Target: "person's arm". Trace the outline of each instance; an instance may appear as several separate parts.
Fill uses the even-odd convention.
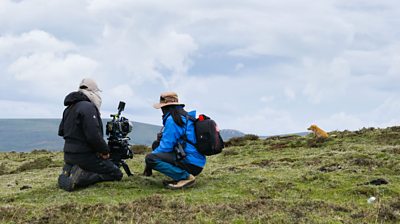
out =
[[[58,135],[62,137],[64,136],[64,119],[66,114],[66,110],[68,109],[65,109],[63,113],[63,115],[59,126]]]
[[[90,147],[95,151],[102,154],[108,154],[109,152],[109,148],[103,137],[103,133],[102,133],[99,121],[97,110],[94,105],[90,104],[86,104],[80,114],[82,117],[81,119],[83,131],[87,141]]]
[[[155,153],[165,153],[172,152],[174,147],[177,143],[183,133],[184,129],[176,124],[175,123],[172,117],[168,117],[165,123],[165,126],[161,138],[160,145],[152,152]]]
[[[59,126],[58,135],[62,137],[64,136],[64,118],[62,118],[62,119]]]

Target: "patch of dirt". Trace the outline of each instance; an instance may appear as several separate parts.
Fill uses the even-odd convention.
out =
[[[26,208],[18,206],[8,205],[3,205],[5,206],[0,206],[0,222],[3,223],[3,221],[9,220],[13,220],[13,222],[17,221],[28,213],[28,211]]]
[[[362,219],[368,216],[367,215],[367,214],[363,212],[356,212],[358,213],[354,213],[349,216],[353,219]]]
[[[270,166],[273,162],[272,160],[260,160],[262,161],[254,162],[252,164],[262,167],[266,167]]]
[[[275,144],[270,144],[270,148],[271,150],[275,150],[282,149],[287,147],[287,144],[285,143],[273,143]]]
[[[230,172],[236,173],[240,171],[241,171],[241,169],[237,167],[231,166],[233,167],[229,167],[226,169]]]
[[[223,156],[230,156],[237,155],[240,153],[234,150],[224,150],[222,153]]]
[[[291,182],[277,182],[277,183],[273,185],[275,189],[279,189],[281,191],[291,189],[296,185]]]
[[[400,221],[400,212],[399,210],[395,208],[390,205],[387,205],[383,204],[379,211],[378,216],[380,221],[383,221],[396,222]]]
[[[366,166],[370,167],[376,165],[375,161],[373,159],[369,158],[356,158],[352,160],[351,163],[358,166]]]
[[[282,162],[287,162],[292,163],[297,161],[297,159],[289,158],[282,158],[277,161]]]
[[[325,140],[323,140],[316,138],[312,138],[314,139],[308,139],[307,142],[307,146],[311,148],[317,148],[322,147]]]
[[[307,166],[311,166],[310,165],[314,166],[318,165],[322,163],[322,160],[319,158],[313,158],[304,162]]]
[[[331,164],[320,167],[318,170],[322,172],[335,172],[333,171],[341,170],[342,168],[342,166],[340,164],[334,163],[335,164]]]

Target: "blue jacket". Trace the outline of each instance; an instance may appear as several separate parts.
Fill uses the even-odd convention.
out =
[[[164,127],[161,140],[160,139],[160,144],[152,153],[164,153],[173,152],[173,148],[178,142],[183,142],[182,136],[185,134],[185,126],[181,127],[174,122],[173,117],[167,114],[164,117],[163,123]],[[186,143],[186,147],[184,150],[186,154],[186,158],[182,162],[187,163],[200,167],[204,167],[206,163],[206,157],[197,151],[195,147],[191,143]],[[189,121],[186,121],[186,117],[182,115],[182,121],[187,125],[186,131],[187,139],[191,142],[195,144],[196,142],[194,122],[189,119]],[[192,117],[196,117],[196,111],[192,111],[187,114]]]

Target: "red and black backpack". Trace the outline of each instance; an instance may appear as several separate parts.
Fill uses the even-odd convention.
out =
[[[195,146],[198,151],[204,155],[209,156],[221,153],[224,147],[224,143],[219,131],[219,129],[215,121],[209,117],[201,113],[197,119],[190,116],[186,113],[186,118],[193,121],[195,126],[196,144],[194,144],[188,140],[184,139],[187,142]]]

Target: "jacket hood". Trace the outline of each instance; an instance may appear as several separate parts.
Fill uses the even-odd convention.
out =
[[[87,96],[81,92],[77,92],[79,91],[75,92],[72,92],[66,96],[64,101],[64,105],[67,106],[74,104],[81,101],[87,101],[91,102]]]

